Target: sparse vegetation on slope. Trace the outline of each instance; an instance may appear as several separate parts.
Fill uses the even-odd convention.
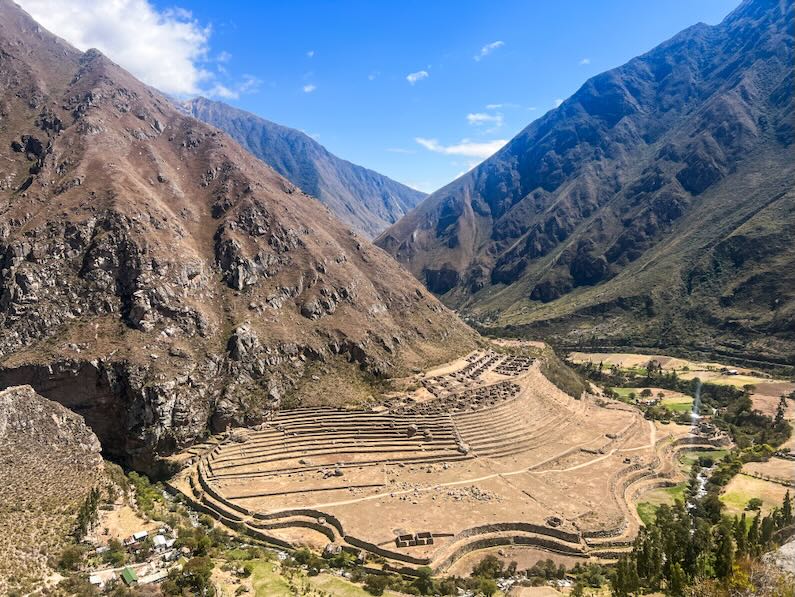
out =
[[[795,250],[789,240],[795,215],[795,148],[792,122],[793,4],[747,0],[717,26],[694,25],[647,53],[587,81],[569,100],[534,122],[480,166],[430,196],[420,206],[382,234],[376,242],[405,265],[434,292],[495,335],[544,338],[561,346],[668,347],[791,366],[795,361],[795,343],[791,332],[795,313]]]

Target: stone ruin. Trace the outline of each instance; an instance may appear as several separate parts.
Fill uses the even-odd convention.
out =
[[[421,532],[413,534],[407,534],[399,535],[395,540],[396,547],[402,548],[433,545],[434,541],[432,533],[428,532]]]

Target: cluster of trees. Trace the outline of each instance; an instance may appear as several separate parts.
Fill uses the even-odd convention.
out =
[[[74,538],[78,542],[82,541],[86,535],[98,522],[98,510],[100,499],[100,492],[98,488],[94,487],[89,492],[84,501],[79,508],[73,533]]]
[[[749,526],[746,515],[732,519],[724,516],[714,522],[710,507],[701,504],[699,499],[689,495],[693,507],[687,508],[680,500],[672,507],[664,505],[657,508],[655,522],[647,527],[642,527],[636,539],[631,553],[619,559],[611,579],[612,592],[617,597],[627,597],[647,591],[664,591],[675,596],[683,596],[696,584],[713,580],[727,587],[742,570],[738,564],[741,560],[755,557],[774,546],[776,532],[793,524],[792,501],[788,491],[781,506],[764,517],[758,512]]]
[[[675,371],[664,371],[656,361],[650,361],[641,372],[622,370],[614,366],[609,368],[589,362],[574,365],[577,371],[589,379],[604,386],[610,395],[612,387],[637,387],[654,386],[686,394],[694,397],[699,394],[702,412],[715,413],[712,420],[718,427],[726,431],[740,448],[763,444],[777,446],[787,441],[792,432],[791,424],[785,419],[787,397],[781,396],[775,419],[754,410],[751,398],[752,386],[739,388],[726,384],[702,383],[698,378],[687,380],[679,378]],[[648,407],[645,412],[649,418],[668,420],[678,417],[661,407]],[[685,420],[686,414],[680,416]]]

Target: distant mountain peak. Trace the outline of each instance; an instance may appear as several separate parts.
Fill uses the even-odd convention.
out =
[[[306,133],[274,123],[256,115],[214,100],[199,97],[181,103],[181,107],[189,114],[226,132],[253,154],[304,191],[316,197],[344,222],[372,238],[399,219],[425,198],[426,194],[406,186],[378,173],[337,157]]]

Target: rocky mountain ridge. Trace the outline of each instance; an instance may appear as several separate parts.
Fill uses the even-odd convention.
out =
[[[300,131],[271,122],[256,115],[219,102],[200,97],[179,104],[191,115],[224,131],[253,154],[304,191],[320,200],[343,222],[371,238],[377,235],[421,202],[427,195],[380,174],[337,157],[308,135]]]
[[[144,85],[94,49],[81,53],[46,31],[9,0],[0,0],[0,331],[0,387],[24,384],[83,415],[102,443],[105,456],[156,475],[163,456],[229,425],[249,425],[263,421],[307,373],[308,363],[325,362],[329,375],[376,377],[404,372],[420,363],[445,360],[471,348],[478,337],[382,251],[340,223],[329,210],[274,172],[222,133],[178,112],[166,97]]]
[[[496,333],[541,336],[563,346],[685,347],[771,362],[795,364],[795,254],[790,239],[795,216],[795,134],[793,126],[793,5],[779,0],[746,0],[718,26],[695,25],[627,64],[590,79],[560,107],[537,119],[486,162],[433,195],[376,240],[439,296],[485,329]]]

